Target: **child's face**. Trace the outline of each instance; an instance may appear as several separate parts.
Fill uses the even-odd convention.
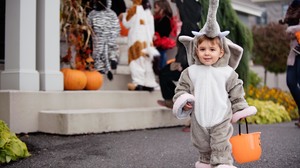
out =
[[[196,52],[197,52],[197,55],[201,63],[205,65],[211,65],[217,62],[224,54],[224,50],[220,48],[219,44],[220,43],[216,41],[218,40],[212,40],[214,41],[209,40],[205,40],[199,44],[198,45]]]
[[[154,13],[156,14],[160,14],[161,10],[161,9],[158,4],[155,3],[154,6]]]

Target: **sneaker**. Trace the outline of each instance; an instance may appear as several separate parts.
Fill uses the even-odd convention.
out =
[[[128,83],[128,90],[135,91],[147,91],[151,92],[155,89],[151,87],[142,86],[140,85],[136,85],[132,83]]]
[[[157,103],[161,106],[167,107],[166,106],[165,101],[163,100],[157,100]]]
[[[166,108],[172,109],[173,107],[173,101],[171,100],[158,100],[157,103],[161,106],[168,107]]]
[[[153,87],[141,86],[141,90],[152,92],[154,89]],[[138,86],[140,86],[139,84]]]
[[[299,122],[295,123],[296,126],[300,128],[300,120]]]

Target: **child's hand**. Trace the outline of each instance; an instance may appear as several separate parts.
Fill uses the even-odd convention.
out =
[[[183,108],[184,111],[187,111],[193,108],[193,104],[191,102],[187,102]]]
[[[122,22],[123,17],[123,13],[120,13],[118,17],[120,22],[121,20]]]

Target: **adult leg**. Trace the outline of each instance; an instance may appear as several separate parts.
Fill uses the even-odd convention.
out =
[[[180,76],[180,72],[176,70],[175,71],[171,71],[170,68],[170,64],[168,64],[162,69],[161,70],[159,76],[159,82],[162,95],[162,98],[163,96],[164,100],[158,100],[157,103],[162,106],[164,106],[168,108],[173,108],[173,101],[172,99],[175,93],[174,89],[175,91],[176,86],[174,82],[178,80]]]
[[[180,76],[181,72],[177,71],[178,70],[172,71],[170,69],[170,64],[168,64],[162,69],[161,70],[159,76],[159,82],[161,89],[162,97],[166,100],[172,100],[173,96],[174,96],[175,92],[176,85],[175,85],[174,81],[178,81],[178,80]]]
[[[298,107],[299,117],[300,115],[300,109],[299,111],[300,103],[300,57],[299,55],[297,56],[296,57],[294,66],[288,66],[287,69],[287,85]],[[299,119],[299,127],[300,125],[300,117]]]
[[[161,70],[166,64],[167,60],[166,50],[161,50],[159,51],[160,53],[160,66],[159,64]]]

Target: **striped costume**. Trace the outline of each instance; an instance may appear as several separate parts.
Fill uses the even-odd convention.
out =
[[[111,5],[111,0],[107,0],[107,6],[105,10],[99,10],[101,11],[93,10],[88,14],[88,20],[94,31],[93,38],[93,52],[92,56],[94,60],[94,68],[98,71],[104,74],[111,70],[111,62],[117,63],[119,56],[119,48],[116,42],[116,40],[120,33],[120,29],[119,22],[118,18],[115,12],[110,9]]]

